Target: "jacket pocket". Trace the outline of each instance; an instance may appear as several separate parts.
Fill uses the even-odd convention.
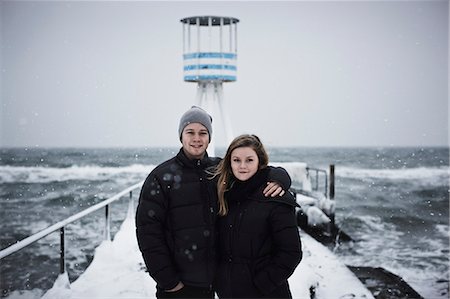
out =
[[[232,283],[231,281],[232,291],[232,296],[238,298],[259,298],[262,294],[258,290],[253,282],[253,274],[251,268],[251,263],[240,263],[233,265],[233,269],[231,275]]]

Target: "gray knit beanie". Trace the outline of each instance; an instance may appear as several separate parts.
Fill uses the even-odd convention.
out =
[[[212,118],[206,111],[201,108],[197,106],[192,106],[190,109],[183,114],[180,120],[179,127],[179,131],[178,129],[180,140],[181,140],[182,133],[185,127],[191,123],[199,123],[206,127],[208,131],[209,135],[209,141],[211,140],[212,130]]]

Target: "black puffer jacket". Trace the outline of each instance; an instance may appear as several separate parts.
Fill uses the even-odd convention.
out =
[[[187,285],[208,288],[212,286],[216,262],[215,249],[217,206],[217,193],[215,185],[208,179],[205,170],[218,164],[220,158],[210,158],[206,155],[202,160],[189,160],[181,149],[177,156],[161,164],[150,173],[142,187],[136,217],[137,237],[139,246],[149,273],[161,289],[170,289],[175,287],[180,280]]]
[[[236,181],[230,191],[225,194],[229,208],[228,216],[218,218],[220,261],[216,281],[216,288],[220,298],[290,298],[291,296],[287,279],[292,274],[302,257],[301,245],[295,218],[295,199],[288,191],[283,197],[266,198],[260,194],[267,180],[268,168],[257,172],[250,180],[243,182]]]

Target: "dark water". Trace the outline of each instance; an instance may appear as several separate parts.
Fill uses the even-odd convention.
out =
[[[349,265],[381,266],[401,276],[426,298],[448,298],[449,278],[449,148],[273,148],[269,150],[271,162],[285,166],[290,172],[295,184],[297,179],[295,171],[299,161],[305,162],[312,166],[328,170],[329,164],[336,164],[336,221],[356,242],[334,248],[335,252]],[[99,202],[144,179],[154,166],[174,155],[179,150],[166,148],[114,149],[22,149],[0,149],[0,239],[2,249],[67,217]],[[21,295],[38,294],[51,287],[59,272],[59,233],[53,233],[40,241],[2,260],[0,266],[0,282],[3,296],[18,295],[18,290],[29,290]],[[101,210],[66,227],[66,260],[70,279],[75,280],[83,271],[92,259],[95,247],[99,245],[103,238],[104,214]],[[123,200],[112,204],[112,234],[117,231],[127,211],[127,201]],[[223,155],[224,149],[216,151],[218,155]]]

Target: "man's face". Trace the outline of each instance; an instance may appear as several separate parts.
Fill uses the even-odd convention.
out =
[[[203,158],[209,143],[209,135],[208,131],[205,126],[199,123],[191,123],[184,128],[182,134],[182,139],[181,139],[184,151],[186,155],[189,159],[199,159]]]

